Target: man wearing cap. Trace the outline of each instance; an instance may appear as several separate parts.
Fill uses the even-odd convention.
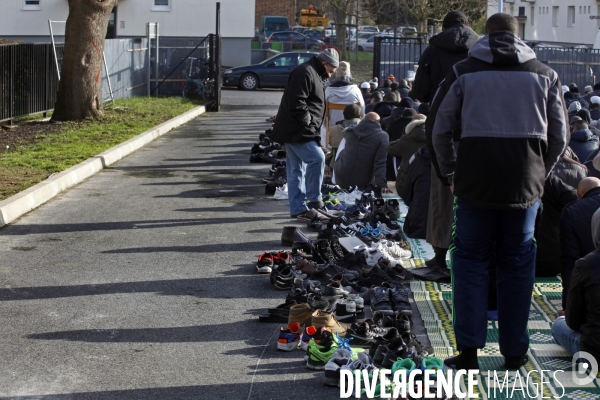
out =
[[[590,116],[593,121],[595,121],[600,120],[600,96],[593,95],[590,99],[589,104],[590,102]]]
[[[593,85],[593,89],[592,91],[587,93],[584,95],[584,99],[589,102],[590,102],[592,97],[595,96],[600,96],[600,83],[597,83]]]
[[[464,13],[457,11],[451,11],[444,18],[442,27],[443,31],[431,38],[430,44],[421,56],[412,89],[412,93],[414,97],[425,103],[431,103],[439,85],[450,71],[455,63],[467,58],[469,49],[479,39],[479,35],[468,26],[468,20]],[[446,254],[452,239],[453,201],[453,197],[448,187],[443,186],[436,173],[437,164],[433,158],[432,163],[431,195],[430,200],[427,233],[427,241],[434,247],[435,257],[425,263],[429,267],[435,267],[446,268]],[[431,138],[428,136],[428,144],[431,146]],[[432,148],[430,147],[428,152],[433,153]]]
[[[587,101],[580,95],[578,85],[572,82],[569,86],[569,90],[572,94],[573,98],[570,103],[569,101],[567,105],[568,106],[572,102],[576,101],[580,103],[581,107],[582,108],[588,110],[589,110],[589,102]]]
[[[364,102],[364,104],[368,104],[370,102],[371,94],[371,85],[367,82],[362,82],[360,86],[360,89],[363,96]]]
[[[323,80],[330,78],[339,65],[339,54],[334,48],[328,48],[294,69],[288,79],[273,128],[273,140],[285,144],[288,193],[291,217],[295,218],[310,208],[323,208],[321,189],[325,159],[324,154],[320,147],[320,133],[320,128],[323,122],[325,113],[325,96]]]

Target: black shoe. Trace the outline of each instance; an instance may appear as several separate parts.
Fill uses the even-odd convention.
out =
[[[410,335],[411,331],[412,323],[411,318],[407,313],[400,312],[395,316],[394,326],[398,331],[400,335],[404,335],[406,337]]]
[[[265,146],[263,146],[259,144],[254,144],[251,150],[251,154],[263,154],[265,150]]]
[[[393,311],[397,314],[397,313],[401,312],[408,315],[412,315],[412,308],[409,299],[410,293],[410,289],[404,285],[400,285],[402,286],[397,286],[389,291]]]
[[[338,237],[332,237],[329,241],[329,246],[335,256],[337,261],[341,263],[344,259],[346,250],[340,245]]]
[[[307,223],[307,228],[314,232],[320,232],[322,229],[323,224],[322,223],[320,219],[316,218],[315,217],[312,221],[308,222]],[[317,238],[319,239],[318,235]]]
[[[523,356],[509,357],[505,357],[505,363],[504,365],[507,370],[509,369],[514,370],[518,369],[525,365],[529,360],[528,355]]]
[[[263,155],[261,154],[254,154],[250,156],[250,162],[253,163],[262,163],[263,161]]]
[[[357,311],[355,302],[347,299],[343,299],[336,303],[334,314],[337,320],[342,323],[349,324],[355,324],[357,321]]]
[[[262,162],[264,163],[268,163],[272,164],[278,161],[278,159],[274,156],[271,154],[270,153],[262,155]]]
[[[274,287],[279,290],[291,290],[294,286],[294,280],[299,279],[303,280],[307,278],[307,276],[301,273],[296,271],[292,268],[287,266],[277,272],[275,276],[275,280]]]
[[[387,369],[391,369],[392,365],[399,359],[403,359],[408,358],[410,354],[407,347],[400,336],[388,345],[388,350],[382,362],[382,367]]]
[[[369,329],[375,332],[379,333],[388,330],[383,334],[379,334],[374,337],[371,344],[369,351],[369,355],[374,358],[376,351],[381,344],[386,346],[393,341],[399,337],[398,331],[394,328],[389,329],[374,325],[369,327]]]
[[[293,226],[284,227],[282,232],[281,241],[282,245],[287,246],[292,246],[294,242],[303,243],[307,243],[311,240],[298,228]]]
[[[319,258],[325,263],[326,262],[336,263],[338,261],[335,255],[329,245],[329,241],[325,240],[320,240],[315,244],[316,256]],[[315,258],[315,254],[313,254],[313,259]]]
[[[359,264],[355,253],[347,253],[346,255],[345,253],[343,260],[341,264],[343,268],[344,268],[351,271],[355,271],[360,273],[362,272],[362,268]]]
[[[269,308],[266,312],[273,314],[273,313],[277,313],[283,315],[288,316],[290,311],[290,307],[299,303],[293,300],[291,302],[287,302],[286,298],[286,302],[281,304],[275,308]]]
[[[373,288],[370,294],[370,303],[371,309],[373,313],[380,312],[386,315],[394,315],[393,307],[390,301],[390,294],[389,289],[381,287]]]
[[[399,203],[397,199],[388,199],[386,202],[385,208],[385,212],[391,220],[396,221],[399,219],[400,214]]]
[[[286,167],[278,167],[275,173],[271,177],[267,177],[262,179],[264,183],[273,182],[281,178],[287,179],[287,176]]]
[[[456,370],[479,370],[479,367],[477,355],[477,349],[465,349],[461,354],[451,357],[445,359],[444,364],[449,367]]]
[[[389,332],[389,330],[370,325],[368,322],[366,322],[359,324],[353,324],[348,330],[346,334],[347,337],[353,337],[352,346],[362,347],[366,348],[371,346],[377,339],[383,336]],[[382,342],[377,344],[377,346],[382,343]]]

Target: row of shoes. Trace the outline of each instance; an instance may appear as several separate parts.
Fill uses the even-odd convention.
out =
[[[277,143],[270,139],[272,129],[268,129],[259,135],[259,142],[254,144],[251,150],[250,163],[268,163],[273,164],[286,157],[286,153],[281,144]]]

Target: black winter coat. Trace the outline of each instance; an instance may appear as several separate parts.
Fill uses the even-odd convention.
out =
[[[536,235],[537,248],[536,265],[536,276],[541,277],[555,276],[561,272],[559,230],[559,221],[563,208],[567,205],[577,200],[576,189],[580,181],[588,175],[587,169],[580,164],[563,156],[546,179],[542,199],[543,209],[539,229]]]
[[[306,143],[312,141],[320,142],[320,130],[325,114],[325,93],[322,79],[326,76],[326,68],[315,56],[308,61],[298,66],[290,73],[279,108],[273,129],[273,140],[279,143]]]
[[[432,37],[428,46],[420,57],[419,66],[415,76],[412,89],[413,98],[419,99],[422,102],[432,102],[434,96],[440,83],[445,79],[454,64],[467,58],[469,48],[479,40],[479,35],[469,27],[464,25],[456,25]]]
[[[590,253],[576,262],[572,277],[570,289],[570,299],[565,314],[567,325],[572,329],[582,333],[580,341],[580,349],[590,353],[598,360],[600,360],[600,251],[597,250]]]
[[[563,309],[566,309],[568,302],[568,294],[571,281],[571,276],[576,260],[595,250],[592,238],[591,227],[591,220],[594,213],[600,206],[600,187],[589,190],[583,197],[583,198],[568,205],[564,208],[559,221],[560,236],[561,266],[561,276],[563,283],[563,298],[562,296]]]
[[[408,167],[406,177],[406,182],[400,196],[409,208],[404,224],[403,229],[404,233],[410,238],[426,239],[426,235],[430,193],[431,181],[431,160],[426,146],[415,153],[415,157]]]
[[[380,117],[382,119],[391,115],[393,109],[397,108],[396,107],[395,103],[387,102],[382,101],[382,102],[377,103],[372,110],[373,112],[377,113]]]

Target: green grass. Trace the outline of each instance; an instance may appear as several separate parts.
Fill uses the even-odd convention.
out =
[[[358,61],[356,61],[354,52],[351,52],[348,57],[351,66],[351,70],[353,78],[353,82],[359,85],[361,82],[370,80],[374,77],[372,76],[373,64],[373,52],[357,52]]]
[[[0,155],[0,193],[0,200],[14,194],[47,178],[50,174],[62,171],[129,139],[153,127],[189,110],[198,105],[198,103],[187,99],[177,98],[159,98],[137,97],[115,101],[115,105],[106,105],[104,117],[94,120],[60,123],[61,128],[59,132],[45,134],[40,124],[41,131],[33,142],[19,144],[12,150]],[[28,179],[24,179],[23,171],[27,171]]]

